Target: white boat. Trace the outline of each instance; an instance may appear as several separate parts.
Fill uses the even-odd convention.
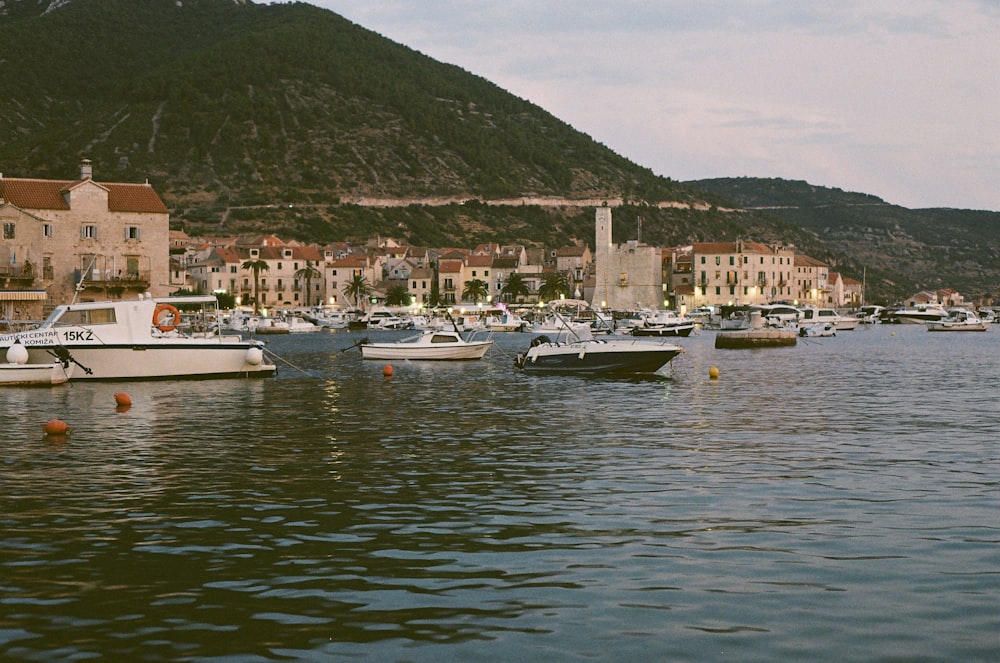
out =
[[[343,329],[348,327],[349,323],[353,318],[353,314],[348,312],[331,310],[320,307],[316,307],[302,316],[319,327],[330,329]]]
[[[685,337],[690,335],[695,326],[694,320],[680,316],[673,310],[651,310],[640,312],[641,324],[631,326],[631,335],[636,336],[676,336]]]
[[[883,320],[888,314],[888,309],[882,306],[874,305],[865,305],[860,307],[855,316],[861,324],[881,324]]]
[[[481,359],[492,345],[493,341],[488,339],[483,341],[466,341],[459,332],[443,330],[431,330],[393,342],[361,342],[360,347],[363,359],[400,360],[472,360]]]
[[[810,307],[799,307],[800,316],[798,322],[800,326],[805,327],[814,326],[818,324],[827,323],[832,324],[835,329],[839,331],[847,331],[856,329],[860,322],[858,318],[850,316],[841,315],[835,310],[830,308]]]
[[[358,327],[362,328],[386,330],[397,329],[407,329],[411,327],[410,321],[399,316],[389,309],[382,307],[376,307],[350,324],[350,328]]]
[[[897,309],[891,313],[891,319],[898,323],[907,324],[923,324],[940,320],[949,316],[948,312],[942,305],[934,303],[918,304],[914,306]]]
[[[831,322],[823,322],[800,326],[798,332],[800,337],[831,337],[836,335],[836,328]]]
[[[487,311],[484,323],[487,330],[494,332],[523,332],[529,324],[517,314],[501,306],[499,308]]]
[[[8,349],[6,355],[7,363],[0,364],[0,386],[42,386],[62,384],[68,381],[72,376],[75,366],[71,361],[54,360],[47,363],[28,363],[29,355],[28,351],[16,338],[14,342]]]
[[[54,357],[77,364],[71,379],[121,380],[140,379],[196,378],[271,376],[277,368],[266,360],[262,343],[255,341],[246,341],[239,335],[224,335],[218,332],[188,332],[179,327],[182,309],[198,309],[203,320],[213,315],[218,319],[217,300],[213,295],[162,298],[144,297],[133,300],[89,302],[59,305],[38,328],[0,336],[0,350],[19,342],[28,350],[28,364],[51,364]]]
[[[321,331],[324,328],[299,316],[285,316],[284,321],[288,326],[288,333],[298,334],[299,333],[313,333]]]
[[[751,305],[750,312],[758,311],[761,315],[761,318],[764,322],[765,326],[780,327],[786,327],[797,324],[802,315],[802,310],[785,304],[760,304],[758,305]]]
[[[591,375],[622,375],[655,373],[684,350],[678,345],[661,341],[620,338],[578,340],[567,342],[555,342],[543,335],[533,339],[528,350],[515,356],[515,366],[526,372],[540,372]]]
[[[36,364],[26,364],[10,363],[0,364],[0,386],[41,386],[62,384],[68,381],[73,375],[74,367],[72,363],[65,365],[60,360],[48,363]]]
[[[982,319],[973,311],[962,309],[950,311],[948,317],[937,321],[932,321],[925,323],[929,331],[986,331],[989,327],[990,323]]]

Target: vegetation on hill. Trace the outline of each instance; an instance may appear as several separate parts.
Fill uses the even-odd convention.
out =
[[[534,105],[467,71],[433,60],[319,8],[302,3],[262,5],[236,0],[81,0],[40,4],[34,0],[6,0],[0,11],[0,171],[22,177],[73,178],[81,158],[91,158],[98,181],[151,181],[171,210],[172,226],[196,234],[272,232],[304,241],[361,240],[379,234],[431,246],[470,245],[486,241],[558,246],[575,241],[593,242],[593,209],[562,205],[488,205],[479,201],[509,198],[624,199],[630,203],[615,213],[615,239],[623,242],[640,234],[643,241],[664,246],[740,238],[791,245],[859,279],[866,266],[870,292],[884,299],[902,297],[929,278],[957,288],[955,261],[986,260],[991,242],[976,242],[976,227],[988,228],[991,219],[923,210],[921,220],[869,196],[839,192],[766,180],[742,180],[743,187],[768,186],[751,194],[736,187],[681,184],[627,160]],[[414,203],[393,208],[355,205],[361,197],[402,199]],[[809,214],[747,204],[747,195],[756,200],[780,199]],[[1000,282],[992,268],[981,267],[978,289],[987,293]],[[946,224],[968,229],[968,236],[943,240],[932,232]],[[884,222],[862,226],[871,210],[884,210]],[[695,207],[657,207],[663,201],[699,204]],[[430,199],[467,200],[463,203],[427,204]],[[905,236],[907,251],[899,252],[893,242]],[[727,213],[735,205],[758,209]],[[913,270],[896,269],[911,258]],[[884,252],[864,251],[877,243]]]
[[[801,181],[752,178],[722,178],[696,181],[690,184],[728,199],[745,209],[764,212],[810,233],[823,245],[826,258],[837,269],[857,278],[863,273],[881,298],[890,301],[901,299],[921,289],[953,288],[969,299],[1000,297],[1000,213],[949,209],[926,209],[912,210],[890,204],[874,196],[812,185]]]

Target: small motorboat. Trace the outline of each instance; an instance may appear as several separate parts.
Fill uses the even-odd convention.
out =
[[[528,350],[517,355],[515,359],[516,367],[527,372],[567,373],[593,375],[619,375],[655,373],[684,350],[676,344],[646,340],[624,339],[593,339],[556,342],[543,335],[533,339]]]
[[[928,321],[926,324],[928,331],[987,331],[990,323],[982,319],[975,312],[968,310],[960,309],[958,310],[950,311],[948,317],[942,319],[937,321]]]
[[[0,363],[0,386],[44,386],[61,384],[67,382],[72,376],[74,365],[71,360],[56,360],[46,363],[27,363],[29,355],[27,350],[16,338],[9,348],[6,354],[7,363]]]
[[[825,322],[819,323],[803,325],[799,326],[799,337],[831,337],[836,335],[836,328],[832,322]]]
[[[363,342],[359,345],[364,359],[398,360],[480,360],[494,343],[491,339],[481,341],[465,340],[458,331],[430,330],[393,342]]]

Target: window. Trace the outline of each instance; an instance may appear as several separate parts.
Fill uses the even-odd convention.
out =
[[[721,263],[721,257],[719,256],[715,256],[715,263],[716,265],[720,265]]]
[[[54,236],[54,229],[53,224],[45,223],[43,226],[43,236],[50,238]]]
[[[81,226],[81,233],[80,235],[81,239],[97,239],[97,226],[92,224],[85,224]]]
[[[3,239],[15,239],[15,223],[11,222],[5,222],[3,225]]]
[[[140,228],[137,226],[125,226],[125,240],[140,240]]]
[[[230,273],[234,274],[238,273],[238,267],[235,265],[231,265],[230,268]]]

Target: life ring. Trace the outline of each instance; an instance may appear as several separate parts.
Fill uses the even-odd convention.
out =
[[[155,309],[152,318],[153,325],[160,331],[165,333],[173,331],[176,327],[180,320],[180,313],[177,308],[169,304],[158,304]],[[160,318],[163,313],[170,313],[172,316],[172,323],[161,323]]]

